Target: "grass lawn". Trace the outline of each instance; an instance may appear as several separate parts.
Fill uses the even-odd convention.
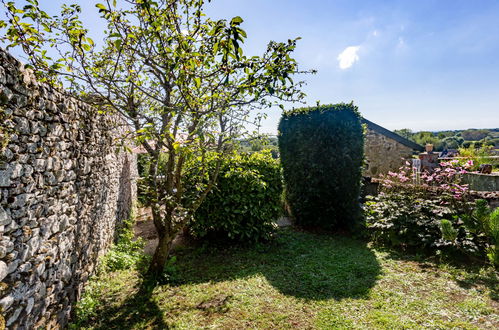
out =
[[[371,248],[364,243],[344,237],[313,234],[287,228],[279,230],[275,241],[267,245],[260,245],[247,248],[184,248],[177,251],[177,261],[169,283],[157,285],[142,281],[136,269],[103,274],[93,279],[87,286],[87,292],[79,305],[73,328],[138,329],[155,329],[174,328],[185,329],[208,328],[239,329],[243,328],[276,329],[290,328],[349,329],[457,328],[462,329],[486,328],[499,329],[498,274],[490,269],[465,269],[422,261]]]

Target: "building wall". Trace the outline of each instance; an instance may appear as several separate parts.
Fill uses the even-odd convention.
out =
[[[463,183],[469,184],[469,189],[476,191],[480,191],[499,192],[499,173],[486,174],[478,173],[467,173],[463,175]]]
[[[391,171],[397,171],[404,164],[405,160],[411,158],[413,153],[412,149],[390,138],[371,129],[367,129],[364,148],[366,164],[363,175],[367,177],[376,177],[381,174],[385,174]]]
[[[120,221],[129,216],[135,196],[136,161],[133,155],[116,151],[115,143],[126,126],[115,117],[100,114],[93,108],[41,83],[15,59],[0,49],[0,277],[0,325],[2,318],[8,328],[61,327],[66,323],[73,303],[79,295],[84,283],[94,270],[98,257],[104,253],[112,242],[116,228]]]

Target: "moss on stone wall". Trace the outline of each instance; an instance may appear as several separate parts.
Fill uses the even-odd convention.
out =
[[[0,108],[0,166],[4,164],[6,160],[5,158],[4,151],[7,146],[9,142],[10,136],[9,131],[3,124],[7,118],[8,117],[3,107],[1,105]]]

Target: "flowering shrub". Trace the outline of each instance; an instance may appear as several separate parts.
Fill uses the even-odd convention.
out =
[[[436,168],[432,173],[426,172],[419,173],[413,170],[408,162],[397,172],[390,172],[385,176],[381,178],[381,193],[375,197],[370,197],[365,206],[365,210],[367,227],[374,240],[379,243],[408,248],[422,248],[430,250],[448,245],[442,237],[441,220],[450,219],[460,214],[469,213],[468,186],[460,184],[460,175],[466,172],[467,166],[460,166],[454,161],[441,163],[441,168]]]
[[[366,218],[367,227],[374,241],[383,244],[406,248],[419,248],[431,253],[445,252],[449,254],[462,254],[484,260],[488,257],[489,261],[497,266],[499,265],[499,209],[494,211],[489,209],[485,200],[478,200],[473,204],[468,193],[468,186],[460,183],[461,175],[467,172],[474,165],[471,160],[461,165],[456,159],[449,162],[444,162],[431,173],[427,172],[417,173],[410,168],[408,163],[397,172],[390,172],[381,179],[381,191],[378,196],[369,198],[364,207]]]
[[[440,168],[436,168],[433,172],[426,172],[418,173],[410,167],[410,163],[406,161],[406,166],[401,167],[399,172],[389,172],[387,176],[382,177],[382,186],[384,191],[389,191],[395,186],[403,187],[404,190],[410,190],[417,191],[431,195],[437,192],[443,194],[443,197],[452,197],[458,200],[463,199],[468,191],[468,185],[460,183],[462,174],[467,173],[468,169],[473,166],[473,161],[469,160],[461,166],[458,160],[451,160],[450,162],[440,162]]]

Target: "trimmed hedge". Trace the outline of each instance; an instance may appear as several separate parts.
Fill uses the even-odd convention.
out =
[[[225,239],[254,242],[260,240],[269,238],[274,228],[273,223],[281,213],[282,180],[280,164],[277,160],[273,159],[269,151],[264,151],[251,154],[236,154],[222,163],[217,183],[195,214],[195,219],[190,227],[193,236],[220,239]]]
[[[362,175],[364,136],[358,108],[352,104],[341,103],[339,104],[296,109],[284,113],[279,124],[279,147],[284,176],[286,195],[290,210],[298,225],[305,226],[317,226],[327,229],[353,229],[362,218],[362,214],[359,201],[360,189]]]

